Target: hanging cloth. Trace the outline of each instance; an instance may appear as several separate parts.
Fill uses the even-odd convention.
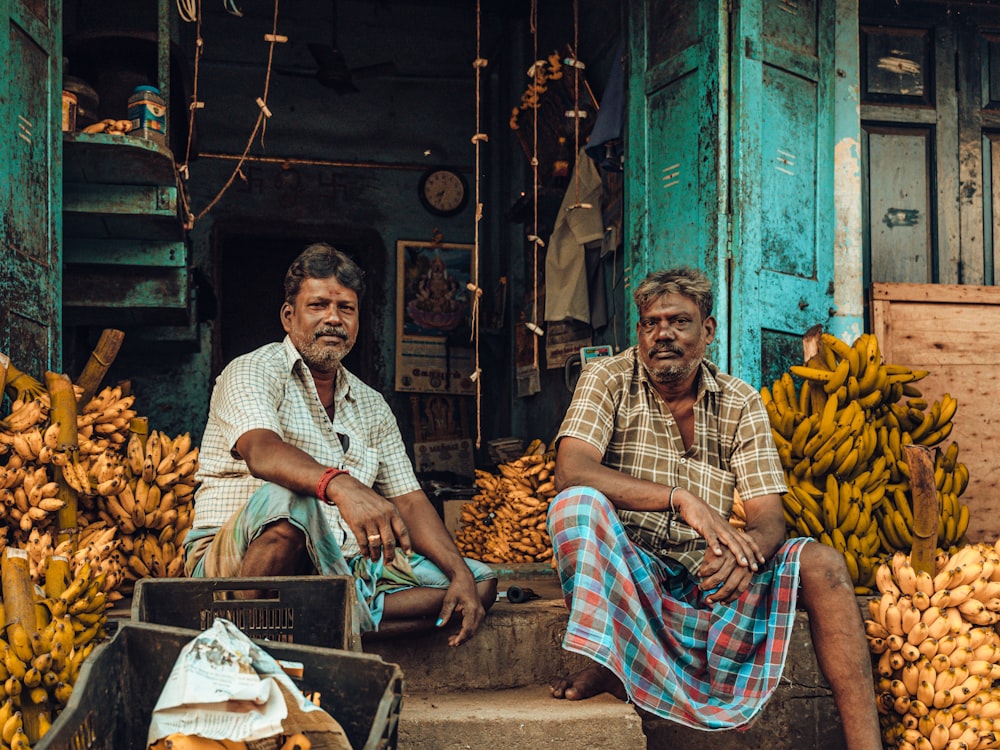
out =
[[[624,145],[623,132],[625,98],[624,75],[624,41],[620,39],[596,119],[586,147],[587,154],[603,169],[612,172],[621,172],[623,168]]]
[[[593,243],[599,248],[604,235],[601,207],[602,180],[597,167],[582,147],[577,157],[573,175],[563,200],[548,244],[545,261],[545,320],[560,321],[568,318],[591,324],[590,300],[585,252],[587,245]],[[590,207],[574,207],[578,202]]]

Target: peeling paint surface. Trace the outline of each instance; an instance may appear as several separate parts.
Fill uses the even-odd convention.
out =
[[[834,152],[835,213],[834,254],[834,276],[835,280],[834,299],[836,314],[832,321],[832,332],[848,340],[853,340],[863,331],[863,256],[861,242],[861,164],[859,139],[853,137],[844,137],[837,141]]]

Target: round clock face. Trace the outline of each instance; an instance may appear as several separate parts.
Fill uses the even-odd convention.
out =
[[[433,213],[443,216],[450,216],[459,213],[465,206],[468,196],[467,184],[461,174],[452,170],[439,168],[427,171],[421,178],[419,186],[419,196],[424,206]]]

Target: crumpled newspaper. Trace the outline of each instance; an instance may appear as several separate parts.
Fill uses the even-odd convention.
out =
[[[201,736],[206,738],[251,741],[273,737],[283,732],[282,722],[289,715],[285,695],[295,702],[301,712],[323,711],[307,699],[274,658],[249,638],[229,620],[217,618],[211,627],[199,634],[182,649],[153,709],[147,740],[147,747],[162,738],[175,733]]]

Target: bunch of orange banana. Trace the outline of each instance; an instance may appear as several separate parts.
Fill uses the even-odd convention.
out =
[[[171,533],[164,529],[158,533],[148,530],[141,531],[129,539],[128,545],[123,544],[122,551],[125,561],[122,571],[123,575],[122,591],[130,591],[135,580],[146,577],[178,577],[183,574],[184,558],[183,548],[180,542],[176,541]]]
[[[933,574],[913,569],[908,554],[897,552],[875,572],[878,596],[871,599],[865,626],[875,671],[875,691],[881,718],[885,746],[909,750],[928,747],[938,750],[961,747],[977,749],[999,746],[1000,731],[1000,638],[994,626],[1000,619],[1000,541],[995,545],[981,544],[964,546],[952,554],[939,552]]]
[[[0,521],[20,530],[24,537],[36,526],[46,527],[51,525],[53,514],[65,506],[65,502],[57,496],[59,492],[59,485],[51,480],[46,466],[28,464],[20,469],[6,472],[6,480],[12,480],[15,472],[19,481],[11,486],[0,488]],[[4,480],[0,484],[7,484]]]
[[[124,395],[121,386],[109,387],[104,388],[83,406],[78,417],[78,434],[82,449],[85,440],[106,441],[110,444],[123,445],[126,441],[130,431],[130,423],[137,413],[133,407],[135,395]]]
[[[553,475],[556,460],[543,441],[535,439],[520,458],[498,465],[498,475],[481,470],[476,471],[477,494],[461,510],[462,527],[456,535],[456,544],[466,556],[492,563],[506,562],[523,563],[551,560],[552,549],[545,522],[548,505],[556,493]]]
[[[910,490],[909,473],[902,447],[910,442],[932,445],[948,435],[958,402],[947,395],[931,409],[933,416],[915,437],[897,415],[901,410],[927,408],[914,383],[926,376],[928,371],[884,363],[875,335],[863,334],[851,345],[826,332],[821,337],[818,353],[804,366],[794,366],[761,391],[789,489],[783,499],[789,535],[812,536],[843,551],[859,594],[870,593],[879,555],[904,548],[904,538],[912,536],[912,512],[908,515]],[[941,496],[943,547],[958,545],[964,535],[969,511],[956,501],[968,482],[968,470],[957,461],[958,446],[954,443],[938,461],[940,483],[954,498]],[[907,507],[899,507],[899,498],[907,498]],[[909,400],[904,408],[898,402],[906,396]],[[793,375],[803,379],[799,388]]]
[[[0,445],[10,445],[8,438],[17,433],[25,432],[47,420],[49,409],[48,398],[36,397],[35,398],[19,399],[14,400],[6,417],[0,420]]]

